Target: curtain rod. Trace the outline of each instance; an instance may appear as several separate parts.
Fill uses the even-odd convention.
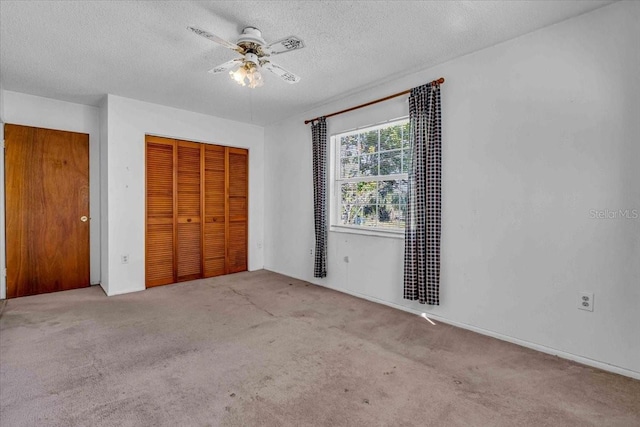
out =
[[[327,118],[358,109],[372,105],[381,102],[400,96],[411,93],[411,89],[391,95],[353,107],[326,115],[323,117]],[[437,84],[439,85],[444,83],[445,79],[442,77],[438,79],[431,82],[431,84]],[[317,118],[307,120],[303,123],[307,124],[319,119],[321,117],[315,117]]]

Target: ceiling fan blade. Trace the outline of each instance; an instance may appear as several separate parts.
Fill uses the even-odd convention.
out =
[[[234,59],[217,66],[209,71],[209,73],[215,74],[230,70],[238,65],[242,64],[243,60],[242,58],[237,58],[235,59]]]
[[[204,30],[194,27],[186,27],[196,34],[208,39],[212,41],[228,48],[239,52],[240,53],[244,53],[244,50],[239,46],[234,43],[232,43],[217,36]]]
[[[278,65],[268,61],[263,64],[263,67],[280,77],[281,79],[290,84],[298,83],[301,79],[300,77],[286,70]]]
[[[305,46],[304,42],[296,36],[290,36],[280,40],[269,44],[266,48],[271,55],[275,55],[295,50],[304,48]]]

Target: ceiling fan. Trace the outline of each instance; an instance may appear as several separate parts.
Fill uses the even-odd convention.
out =
[[[248,27],[244,28],[236,43],[232,43],[204,30],[194,27],[187,27],[192,32],[239,53],[242,57],[231,60],[211,69],[209,73],[216,74],[228,71],[232,79],[242,86],[248,86],[252,88],[263,86],[263,80],[259,70],[263,67],[276,75],[289,84],[300,82],[301,78],[269,60],[270,56],[276,55],[300,49],[305,47],[303,41],[294,35],[269,44],[262,38],[261,31],[254,27]]]

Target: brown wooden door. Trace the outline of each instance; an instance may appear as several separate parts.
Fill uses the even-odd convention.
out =
[[[230,273],[238,272],[247,270],[247,247],[248,213],[248,151],[244,149],[227,148],[227,201],[228,208],[227,233],[227,272]]]
[[[177,249],[176,253],[177,261],[177,281],[193,280],[202,277],[201,215],[202,196],[201,191],[201,144],[191,142],[177,141]]]
[[[89,137],[85,134],[7,124],[5,128],[5,166],[7,293],[8,298],[86,287],[90,285],[89,229]]]
[[[225,147],[213,145],[204,145],[204,188],[205,192],[204,203],[204,220],[203,229],[204,251],[204,277],[211,277],[226,274],[225,258],[226,250],[226,229],[225,225],[226,219],[225,208],[226,204],[225,199]]]
[[[175,178],[174,174],[175,154],[175,145],[174,141],[147,135],[146,154],[146,286],[151,287],[175,282],[175,254],[174,243],[176,239],[174,228],[175,194]]]

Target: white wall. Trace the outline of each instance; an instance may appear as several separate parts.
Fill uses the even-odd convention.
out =
[[[265,128],[265,228],[266,268],[414,312],[425,311],[435,318],[605,369],[640,378],[640,219],[594,219],[591,210],[640,209],[640,49],[640,2],[621,2],[455,60],[384,84]],[[443,119],[443,205],[441,307],[425,306],[402,299],[402,262],[403,240],[330,232],[327,279],[313,279],[313,258],[308,252],[314,247],[310,130],[302,120],[325,114],[425,83],[442,75],[447,80],[442,87]],[[391,101],[328,119],[329,134],[407,114],[406,99]],[[576,309],[580,290],[595,292],[595,312]]]
[[[100,193],[99,124],[98,109],[94,107],[66,102],[9,91],[2,91],[3,96],[4,114],[1,120],[6,123],[69,131],[88,134],[89,138],[90,210],[91,223],[90,228],[90,280],[92,284],[100,283]],[[2,265],[6,260],[5,255],[4,220],[0,224],[2,230],[1,251]],[[6,286],[3,278],[1,298],[5,296]],[[4,204],[4,185],[2,183],[0,197]],[[4,215],[4,205],[1,211]],[[4,163],[4,155],[1,162]]]
[[[108,202],[108,106],[108,96],[105,96],[102,100],[99,107],[100,139],[99,147],[100,159],[100,214],[101,218],[100,227],[101,244],[100,251],[101,279],[101,286],[108,295],[109,272],[108,270],[109,254],[109,239],[107,238],[109,229]]]
[[[107,219],[108,225],[107,255],[103,269],[109,272],[103,279],[103,286],[108,295],[112,295],[141,290],[145,288],[145,146],[145,133],[180,139],[249,149],[249,270],[263,269],[264,259],[262,247],[264,222],[264,129],[261,127],[116,96],[109,94],[102,115],[108,117],[107,137],[108,199]],[[129,263],[123,265],[120,261],[123,254],[129,254]]]

